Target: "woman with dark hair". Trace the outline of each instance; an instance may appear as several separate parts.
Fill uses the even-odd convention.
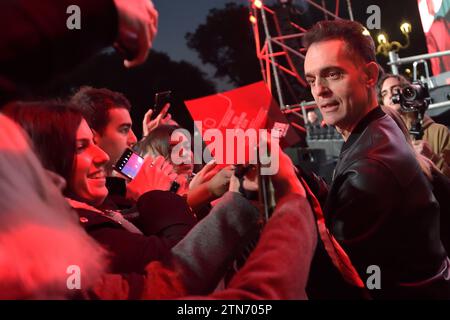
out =
[[[18,122],[31,138],[35,147],[35,151],[45,168],[52,171],[69,180],[71,176],[74,163],[74,156],[76,152],[76,138],[75,133],[80,125],[82,118],[81,114],[74,110],[63,107],[63,103],[55,102],[43,104],[39,103],[11,104],[5,108],[4,113],[9,117]]]
[[[286,155],[280,157],[281,169],[274,178],[278,201],[276,210],[264,230],[259,244],[246,265],[233,279],[228,289],[212,293],[232,257],[247,243],[247,238],[256,230],[259,214],[239,193],[239,180],[234,177],[223,202],[214,208],[215,212],[199,223],[194,228],[184,239],[171,250],[170,264],[153,261],[147,265],[142,275],[136,274],[125,275],[104,273],[103,250],[84,233],[58,191],[49,180],[21,130],[9,119],[0,114],[0,192],[0,267],[1,299],[61,299],[74,297],[90,299],[171,299],[183,297],[190,299],[306,299],[305,288],[312,257],[317,240],[313,215],[302,185],[295,176],[292,163]],[[70,289],[68,284],[73,275],[67,275],[68,267],[80,267],[81,290]]]
[[[106,251],[91,237],[86,234],[79,224],[77,214],[71,210],[58,188],[52,183],[32,149],[26,134],[11,120],[0,113],[0,254],[0,299],[62,299],[68,294],[66,269],[70,266],[77,267],[82,270],[81,277],[82,285],[88,287],[94,285],[105,271],[107,266]]]
[[[107,154],[93,142],[93,133],[80,113],[69,106],[56,102],[36,102],[32,103],[14,103],[5,108],[4,113],[22,126],[32,139],[37,153],[46,169],[55,172],[67,181],[63,192],[71,206],[76,209],[81,223],[89,234],[111,252],[111,271],[121,273],[142,272],[149,261],[162,259],[171,247],[179,241],[192,227],[196,221],[184,200],[172,193],[160,191],[150,191],[141,196],[137,205],[138,209],[149,207],[148,203],[160,201],[170,204],[169,211],[154,210],[140,214],[146,222],[139,225],[146,227],[141,230],[127,220],[118,212],[98,209],[108,194],[105,184],[105,165],[109,159]],[[161,174],[162,158],[158,158],[151,169],[156,174]]]

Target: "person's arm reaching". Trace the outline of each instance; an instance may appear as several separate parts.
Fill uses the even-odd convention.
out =
[[[73,67],[101,49],[116,43],[131,54],[131,61],[124,61],[127,67],[135,66],[145,61],[157,29],[158,14],[150,0],[127,1],[123,0],[42,0],[38,1],[30,0],[5,0],[0,3],[0,59],[0,105],[7,101],[43,84],[58,72],[64,71]],[[80,28],[69,29],[68,22],[79,12]],[[70,6],[78,6],[79,11],[68,10]]]

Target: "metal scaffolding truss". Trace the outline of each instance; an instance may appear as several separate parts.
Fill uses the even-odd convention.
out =
[[[264,2],[270,1],[249,0],[250,19],[252,24],[256,47],[256,54],[259,61],[263,79],[275,97],[275,89],[279,104],[282,110],[296,107],[292,105],[286,106],[282,88],[284,88],[293,95],[294,92],[288,81],[284,81],[282,86],[282,79],[291,78],[297,84],[306,89],[307,85],[305,80],[299,72],[295,64],[304,63],[304,48],[300,48],[300,40],[307,30],[297,23],[290,20],[288,22],[288,29],[293,32],[286,33],[282,31],[280,20],[275,10],[271,9]],[[339,0],[335,0],[335,10],[333,13],[325,7],[325,0],[320,0],[320,4],[312,0],[301,0],[305,3],[312,9],[318,10],[324,14],[324,19],[340,19],[339,12],[340,5]],[[350,0],[346,0],[347,2],[348,15],[352,21],[353,17]],[[278,0],[279,4],[285,6],[292,6],[292,0]]]

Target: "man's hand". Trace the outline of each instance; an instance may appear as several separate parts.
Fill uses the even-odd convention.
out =
[[[429,143],[427,141],[423,140],[415,140],[414,142],[413,140],[413,145],[416,152],[430,159],[432,158],[434,154]]]
[[[304,188],[297,177],[296,173],[296,169],[288,155],[283,152],[280,147],[279,152],[279,169],[277,173],[271,177],[275,192],[275,196],[277,201],[287,194],[292,193],[296,193],[306,197],[306,192]]]
[[[251,166],[251,167],[246,173],[243,178],[243,188],[249,191],[258,191],[259,187],[258,182],[258,172],[256,166]],[[239,192],[240,186],[240,180],[233,174],[231,178],[230,179],[229,187],[229,191],[234,192]]]
[[[136,66],[143,63],[147,58],[150,47],[151,48],[153,40],[157,33],[158,17],[158,13],[151,0],[113,0],[118,12],[119,25],[118,28],[118,38],[115,44],[116,49],[122,50],[131,55],[133,57],[126,57],[133,60],[124,59],[124,64],[127,68]]]
[[[171,183],[177,178],[177,174],[175,173],[172,165],[161,156],[159,156],[154,159],[147,157],[144,162],[140,170],[136,176],[131,182],[127,184],[127,198],[132,199],[135,201],[143,194],[152,190],[162,190],[166,191],[170,189]]]
[[[229,186],[230,180],[234,173],[234,166],[231,165],[224,168],[214,175],[207,183],[208,191],[212,194],[217,197],[220,197],[228,190]]]
[[[193,189],[204,183],[212,178],[219,170],[215,169],[217,165],[214,159],[213,159],[204,166],[194,177],[191,181],[189,187],[191,189]]]
[[[143,123],[143,135],[144,137],[148,135],[149,133],[160,125],[168,124],[172,124],[176,123],[172,120],[170,113],[166,113],[164,116],[161,112],[155,119],[151,119],[154,110],[150,108],[146,113],[144,116]]]

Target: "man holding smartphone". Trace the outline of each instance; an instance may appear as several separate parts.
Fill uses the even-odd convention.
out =
[[[113,168],[124,152],[136,143],[137,139],[132,129],[132,122],[130,114],[131,106],[128,100],[123,94],[109,90],[104,88],[100,89],[89,87],[82,87],[78,91],[71,99],[71,103],[75,105],[83,114],[94,133],[94,142],[104,150],[109,155],[110,159],[106,166],[107,172],[107,185],[110,195],[109,199],[119,208],[128,207],[134,203],[140,195],[150,190],[169,190],[171,183],[175,178],[171,172],[170,165],[153,161],[145,161],[141,169],[135,178],[127,184],[125,179],[117,177]],[[158,177],[148,177],[155,174]],[[161,121],[158,117],[156,120]]]

